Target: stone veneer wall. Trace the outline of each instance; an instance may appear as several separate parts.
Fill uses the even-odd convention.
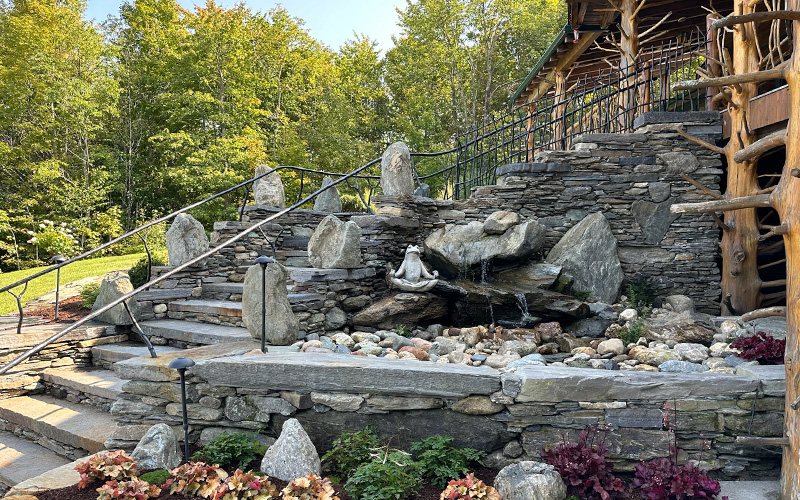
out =
[[[371,426],[399,447],[435,434],[453,435],[457,447],[471,446],[488,452],[487,464],[498,467],[515,460],[536,458],[542,447],[556,445],[565,431],[573,437],[588,424],[604,424],[612,426],[606,441],[616,470],[631,470],[639,460],[668,456],[669,434],[662,426],[665,408],[672,408],[677,420],[677,444],[682,451],[680,460],[697,460],[719,478],[762,478],[779,474],[781,456],[767,449],[739,444],[734,439],[748,434],[751,420],[753,436],[782,436],[785,382],[783,366],[742,367],[736,375],[626,372],[527,365],[504,373],[487,367],[473,367],[324,354],[279,353],[240,355],[256,346],[252,342],[197,349],[192,355],[198,364],[189,371],[188,385],[190,440],[204,442],[222,430],[254,431],[270,434],[279,430],[288,417],[298,418],[321,454],[341,432]],[[131,448],[149,424],[162,421],[175,426],[180,422],[180,390],[175,371],[166,368],[172,354],[157,359],[143,358],[127,360],[116,365],[118,376],[132,380],[123,387],[124,395],[111,409],[121,422],[117,437],[107,444]]]

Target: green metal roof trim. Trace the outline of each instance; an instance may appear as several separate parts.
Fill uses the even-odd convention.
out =
[[[567,23],[556,36],[546,51],[541,56],[532,70],[526,77],[509,102],[509,105],[512,106],[525,90],[532,80],[549,60],[556,51],[563,41],[567,34],[573,32],[573,28]],[[600,26],[590,25],[592,26],[584,25],[577,31],[585,32],[608,31]]]

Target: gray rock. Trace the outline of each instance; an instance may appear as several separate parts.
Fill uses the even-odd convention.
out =
[[[701,363],[709,357],[709,348],[701,344],[693,343],[678,343],[672,349],[681,356],[681,360],[693,363]]]
[[[648,187],[649,193],[653,202],[658,203],[665,201],[670,198],[671,192],[671,184],[664,182],[651,182]]]
[[[669,304],[673,311],[677,313],[695,313],[695,306],[693,301],[690,297],[683,295],[676,294],[665,297],[664,302],[665,304]]]
[[[412,170],[410,152],[407,146],[402,142],[395,142],[389,146],[383,155],[381,163],[381,177],[380,181],[382,190],[384,195],[413,195],[415,189]]]
[[[354,350],[362,352],[365,354],[379,356],[383,351],[383,349],[375,343],[368,341],[358,343],[354,346]]]
[[[355,394],[336,394],[312,392],[311,394],[311,398],[314,403],[321,404],[329,407],[336,411],[346,412],[351,411],[357,411],[360,407],[364,399],[363,397]]]
[[[538,347],[536,343],[532,342],[517,340],[509,340],[504,342],[498,351],[500,355],[516,354],[524,358],[536,352]]]
[[[326,313],[325,320],[325,330],[336,330],[343,327],[347,324],[347,314],[336,306]]]
[[[417,197],[421,197],[430,198],[430,185],[423,182],[420,182],[419,186],[414,190],[413,196]]]
[[[436,268],[450,276],[456,276],[458,272],[486,261],[495,259],[506,260],[517,260],[522,259],[541,249],[544,243],[545,227],[535,220],[529,220],[512,227],[501,235],[489,235],[484,232],[484,223],[474,221],[462,226],[449,224],[432,232],[425,241],[425,252],[428,259]]]
[[[487,359],[485,364],[490,367],[498,369],[503,368],[507,366],[513,362],[522,358],[517,354],[502,355],[498,354],[491,354]]]
[[[631,212],[640,228],[644,237],[644,243],[651,245],[656,245],[663,239],[673,221],[680,216],[677,214],[673,214],[669,211],[673,201],[669,200],[659,203],[655,203],[643,200],[635,200],[631,206]]]
[[[254,182],[253,187],[253,193],[256,205],[264,205],[282,208],[285,206],[285,194],[282,180],[278,172],[274,172]],[[255,176],[259,176],[272,169],[267,165],[259,165],[255,171]]]
[[[202,224],[190,215],[182,213],[177,215],[165,235],[166,244],[170,266],[179,266],[188,262],[209,250],[209,241]]]
[[[712,329],[700,322],[695,320],[693,316],[687,313],[680,313],[670,312],[662,317],[654,318],[652,317],[645,321],[646,328],[646,332],[645,336],[650,340],[655,340],[665,342],[672,340],[681,343],[697,343],[707,345],[711,344],[716,331]]]
[[[351,353],[350,349],[347,347],[343,345],[337,345],[334,351],[335,353],[340,354],[350,355]]]
[[[352,324],[381,328],[393,328],[399,325],[413,325],[439,319],[444,317],[448,314],[447,299],[431,293],[399,293],[395,295],[387,297],[373,304],[356,314],[352,319]]]
[[[625,353],[625,346],[622,340],[618,339],[610,339],[602,342],[598,345],[597,350],[598,354],[603,355],[610,353],[617,355]]]
[[[682,173],[693,173],[700,165],[696,156],[688,152],[666,152],[657,155],[658,160],[667,166],[667,173],[675,175],[679,175]]]
[[[134,289],[127,274],[120,271],[116,271],[107,274],[103,277],[98,295],[92,308],[92,312],[96,312]],[[115,325],[130,325],[134,323],[125,309],[124,305],[120,303],[97,316],[95,320]],[[126,301],[134,317],[138,316],[140,310],[137,302],[133,298]]]
[[[342,212],[342,205],[338,190],[336,186],[331,186],[316,197],[314,204],[314,210],[319,211],[337,213]],[[323,180],[321,188],[331,185],[333,181],[330,177],[326,176]]]
[[[699,373],[707,371],[709,368],[706,366],[686,361],[681,361],[671,360],[660,364],[658,367],[661,372],[686,373]]]
[[[309,261],[313,267],[325,269],[350,269],[360,267],[361,263],[360,237],[361,231],[358,225],[351,221],[343,222],[334,215],[330,215],[321,221],[308,242],[308,255]]]
[[[299,477],[305,476],[311,473],[318,475],[321,473],[321,467],[320,460],[315,447],[301,425],[296,419],[292,418],[285,422],[278,439],[267,451],[262,460],[260,470],[269,476],[285,481],[291,481]]]
[[[295,316],[289,303],[286,285],[287,269],[278,262],[267,264],[264,274],[266,297],[266,342],[271,345],[290,345],[296,341],[299,330],[299,321]],[[260,340],[262,327],[262,269],[260,265],[256,264],[249,268],[245,275],[242,296],[242,318],[244,325],[248,330],[253,338]]]
[[[392,349],[398,352],[403,347],[412,347],[414,346],[413,342],[409,338],[398,335],[391,336],[392,342]]]
[[[584,337],[599,338],[604,337],[607,328],[612,324],[612,320],[603,318],[598,316],[594,316],[576,321],[565,328],[564,331],[573,335],[576,337]]]
[[[564,271],[575,278],[574,289],[589,292],[591,297],[604,303],[614,303],[619,294],[619,290],[624,276],[617,253],[617,242],[606,219],[602,213],[595,213],[588,216],[569,230],[548,254],[546,261],[561,266]]]
[[[558,472],[550,465],[532,461],[524,461],[504,467],[495,478],[494,485],[503,500],[563,500],[566,496],[566,487]]]
[[[535,353],[529,354],[517,360],[511,362],[505,367],[509,369],[513,369],[525,366],[534,365],[545,366],[546,364],[545,358],[541,354]]]
[[[450,410],[460,413],[472,415],[489,415],[497,413],[505,409],[505,405],[492,402],[489,396],[470,396],[454,403],[450,406]]]
[[[168,425],[161,423],[152,426],[141,439],[130,456],[139,463],[139,468],[144,469],[171,469],[177,467],[181,462],[181,456],[179,452],[178,443],[174,433]]]
[[[555,286],[561,274],[561,267],[549,263],[539,262],[498,272],[496,275],[496,281],[510,283],[514,283],[519,286],[530,287],[539,287],[547,289]]]
[[[512,212],[502,210],[491,213],[484,222],[484,233],[492,235],[498,235],[502,234],[515,225],[519,224],[520,220],[519,214]]]

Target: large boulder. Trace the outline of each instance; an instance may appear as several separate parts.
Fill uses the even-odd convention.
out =
[[[342,205],[339,193],[337,187],[332,185],[333,181],[330,177],[326,176],[323,180],[321,187],[331,186],[316,197],[314,205],[314,210],[326,212],[338,213],[342,211]]]
[[[361,267],[360,235],[361,235],[360,227],[352,221],[344,222],[332,214],[321,221],[308,242],[308,255],[309,261],[313,267],[325,269],[349,269]]]
[[[284,481],[291,481],[297,478],[313,474],[320,475],[321,464],[317,451],[308,435],[297,420],[293,418],[284,423],[279,437],[273,445],[269,447],[262,460],[260,470],[269,476]]]
[[[680,313],[672,312],[648,318],[645,323],[646,331],[645,335],[647,339],[665,342],[671,340],[680,343],[694,343],[709,346],[713,341],[713,337],[717,332],[707,323],[703,321],[701,315],[687,312]]]
[[[266,342],[271,345],[290,345],[296,341],[299,330],[299,321],[295,316],[289,303],[286,284],[287,269],[277,262],[268,264],[264,272],[266,307]],[[242,296],[242,317],[244,325],[248,330],[253,338],[260,340],[262,327],[262,268],[258,263],[249,268],[245,275]]]
[[[177,467],[181,462],[182,457],[179,452],[178,442],[174,433],[169,426],[163,423],[159,423],[151,427],[141,439],[130,456],[137,462],[140,469],[171,469]]]
[[[179,266],[188,262],[209,250],[209,241],[202,224],[190,215],[186,214],[178,214],[171,225],[165,236],[169,262],[169,266]]]
[[[413,195],[415,190],[411,162],[410,152],[407,146],[402,142],[397,142],[390,145],[385,152],[382,158],[381,165],[381,177],[380,181],[382,190],[384,195]]]
[[[559,474],[552,465],[531,461],[525,461],[509,465],[502,469],[495,478],[494,485],[503,500],[563,500],[566,496],[566,487]]]
[[[617,299],[624,276],[617,252],[617,242],[606,219],[602,213],[595,213],[586,217],[567,232],[548,254],[546,261],[561,266],[565,272],[575,278],[573,289],[590,293],[590,297],[602,302],[612,304]]]
[[[134,290],[127,273],[116,271],[103,276],[99,292],[92,308],[93,313],[97,311],[126,294]],[[129,325],[134,324],[130,316],[121,303],[117,305],[97,316],[95,320],[115,325]],[[137,316],[139,312],[138,303],[132,299],[127,299],[126,301],[133,315]]]
[[[423,322],[428,322],[445,317],[448,312],[447,300],[431,293],[398,293],[398,294],[384,298],[356,314],[352,320],[353,325],[390,329],[402,324],[407,326],[416,325]]]
[[[253,193],[256,204],[277,207],[281,208],[285,206],[285,194],[282,180],[278,172],[276,171],[254,182],[253,187]],[[272,168],[267,165],[261,165],[256,168],[255,175],[256,177],[265,173]]]
[[[438,270],[451,277],[482,262],[495,259],[504,260],[517,260],[522,259],[541,249],[544,241],[545,227],[535,220],[530,220],[511,226],[501,234],[487,234],[484,222],[473,221],[465,225],[448,225],[432,232],[425,241],[425,254]],[[491,224],[495,231],[498,226]]]

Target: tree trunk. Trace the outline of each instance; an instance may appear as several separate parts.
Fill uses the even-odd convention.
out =
[[[637,10],[638,4],[637,0],[620,0],[620,41],[619,45],[621,52],[620,56],[619,72],[621,77],[619,102],[620,110],[619,120],[620,132],[626,132],[632,129],[636,111],[637,78],[636,73],[640,50],[639,39],[639,20]]]
[[[723,232],[721,245],[722,257],[722,314],[741,314],[757,309],[761,302],[761,280],[758,272],[757,255],[760,234],[758,226],[757,210],[752,208],[724,212],[723,220],[729,229]],[[740,162],[735,161],[734,157],[737,152],[755,142],[755,137],[747,125],[750,99],[757,93],[757,83],[744,83],[730,86],[732,104],[729,108],[731,124],[731,138],[724,149],[727,162],[727,181],[726,198],[731,199],[754,195],[759,190],[758,183],[757,160]],[[753,23],[740,25],[733,35],[733,63],[735,74],[753,73],[758,71],[757,39]],[[744,0],[736,0],[733,15],[753,13],[754,7]],[[728,304],[735,310],[728,310]]]
[[[557,150],[568,149],[564,143],[565,136],[566,104],[566,74],[563,70],[556,73],[555,89],[554,106],[552,114],[552,118],[554,125],[554,129],[552,149]]]

